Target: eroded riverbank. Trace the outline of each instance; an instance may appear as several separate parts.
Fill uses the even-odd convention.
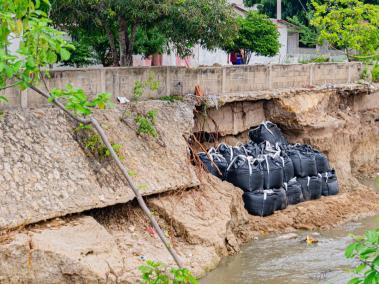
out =
[[[129,168],[136,170],[134,179],[144,191],[148,203],[173,246],[177,250],[185,265],[200,277],[216,267],[224,256],[237,254],[245,244],[256,237],[305,230],[313,231],[327,228],[379,212],[379,195],[360,183],[355,177],[375,173],[379,157],[379,117],[378,106],[374,104],[379,92],[368,95],[366,88],[353,87],[347,91],[337,89],[311,90],[283,93],[258,102],[253,99],[240,107],[229,105],[233,112],[220,109],[218,113],[234,120],[229,125],[241,125],[237,136],[231,132],[220,139],[240,140],[247,139],[246,130],[254,124],[244,122],[237,117],[255,117],[257,111],[246,112],[247,105],[259,105],[262,117],[281,125],[290,141],[311,144],[327,154],[332,166],[336,169],[342,187],[339,195],[302,203],[265,218],[249,216],[243,206],[242,191],[203,172],[189,162],[187,136],[192,133],[194,109],[183,102],[172,104],[154,101],[139,103],[140,107],[159,108],[157,127],[163,142],[137,136],[134,130],[120,121],[121,111],[103,112],[101,116],[113,141],[123,143],[122,153]],[[37,187],[32,182],[42,180],[32,177],[22,180],[26,189],[17,183],[23,172],[13,174],[8,166],[4,166],[3,178],[12,180],[3,186],[2,193],[3,224],[18,224],[20,220],[31,225],[9,232],[0,232],[0,283],[137,283],[141,276],[137,268],[148,258],[172,265],[173,261],[137,205],[130,201],[133,197],[131,192],[115,173],[111,163],[96,161],[72,141],[72,126],[62,114],[57,115],[61,124],[66,123],[64,140],[57,144],[59,133],[52,135],[55,125],[43,126],[45,122],[56,121],[57,114],[52,110],[35,110],[28,116],[14,112],[8,113],[2,121],[6,159],[4,165],[16,165],[26,171],[24,160],[29,160],[31,170],[48,161],[45,171],[53,174],[43,175],[44,187]],[[26,132],[28,140],[40,142],[30,151],[14,150],[13,138],[18,136]],[[43,152],[47,145],[58,145],[50,155]],[[57,160],[63,166],[59,176],[55,172]],[[30,121],[31,128],[23,132],[25,123]],[[45,223],[32,224],[44,219],[50,219]],[[24,192],[30,193],[27,200]],[[51,217],[62,216],[57,220]]]

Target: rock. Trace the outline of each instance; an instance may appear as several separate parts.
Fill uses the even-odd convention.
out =
[[[115,283],[121,275],[124,269],[123,264],[122,257],[111,235],[91,217],[79,217],[72,221],[56,227],[32,229],[18,234],[7,243],[0,244],[0,283],[6,283]]]
[[[130,201],[134,198],[134,194],[126,184],[116,166],[111,162],[105,161],[101,163],[83,151],[79,144],[74,139],[76,126],[58,109],[47,108],[36,111],[30,110],[9,110],[0,121],[0,147],[5,154],[0,156],[0,180],[7,181],[1,183],[0,198],[0,230],[28,224],[68,214]],[[142,189],[144,195],[195,186],[199,184],[193,168],[187,161],[187,145],[183,135],[189,133],[193,126],[193,110],[191,105],[183,102],[170,104],[160,101],[148,101],[137,104],[137,110],[143,113],[150,109],[157,109],[156,126],[160,134],[160,142],[167,146],[162,146],[153,139],[138,137],[136,131],[120,121],[122,111],[115,109],[100,112],[95,115],[104,127],[112,143],[122,144],[121,154],[124,158],[123,163],[136,174],[132,178],[136,185]]]
[[[245,239],[240,236],[241,231],[246,231],[249,216],[243,206],[241,190],[208,174],[200,187],[172,194],[165,194],[148,198],[148,204],[159,216],[158,222],[169,234],[168,238],[183,260],[186,267],[193,267],[192,271],[198,276],[202,276],[206,272],[216,267],[223,256],[236,253],[240,250],[240,246],[248,237],[246,232]],[[172,259],[160,242],[146,233],[146,218],[134,217],[130,218],[131,214],[126,212],[135,212],[139,217],[141,213],[139,208],[130,209],[127,204],[116,209],[110,214],[95,214],[94,216],[114,237],[122,254],[128,256],[127,263],[128,270],[125,278],[130,279],[136,279],[138,272],[137,267],[142,264],[141,260],[131,255],[143,255],[148,259],[154,259],[170,265],[174,265]],[[129,231],[132,222],[137,237]],[[136,244],[136,238],[140,243]]]

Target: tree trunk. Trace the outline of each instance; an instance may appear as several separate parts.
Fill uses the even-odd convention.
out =
[[[129,36],[129,31],[128,26],[126,20],[123,16],[119,16],[119,37],[120,45],[121,57],[121,61],[120,59],[121,66],[132,66],[133,64],[133,51],[134,45],[137,29],[137,24],[132,24],[130,34]]]
[[[104,26],[107,34],[110,47],[110,51],[112,56],[112,66],[119,66],[120,64],[119,59],[119,55],[118,51],[116,47],[114,34],[108,24],[109,23],[105,23]]]
[[[127,66],[127,38],[128,30],[126,20],[123,16],[119,16],[119,36],[120,54],[121,54],[120,61],[120,65],[123,66]]]

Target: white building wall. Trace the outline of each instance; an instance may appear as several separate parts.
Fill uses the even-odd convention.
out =
[[[211,66],[215,64],[224,65],[232,65],[228,61],[228,54],[224,51],[219,49],[212,51],[203,48],[197,45],[194,49],[194,53],[192,57],[190,62],[192,67],[203,66],[201,65]],[[257,64],[280,63],[285,63],[287,56],[287,43],[288,27],[283,24],[277,23],[279,34],[279,41],[281,46],[279,52],[279,54],[273,57],[269,57],[253,55],[250,61],[249,65]]]

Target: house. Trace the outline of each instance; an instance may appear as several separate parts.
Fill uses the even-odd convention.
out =
[[[214,50],[208,50],[198,45],[193,48],[193,55],[186,58],[182,59],[173,53],[169,54],[164,54],[162,60],[162,65],[175,66],[184,66],[191,67],[217,65],[231,65],[228,54],[224,51],[220,49]],[[288,50],[290,49],[295,52],[297,47],[299,46],[299,34],[298,29],[295,25],[291,24],[284,20],[278,19],[271,19],[276,25],[280,34],[279,39],[281,46],[279,53],[273,57],[269,57],[254,55],[252,57],[249,64],[285,63],[287,60]],[[229,2],[232,6],[237,14],[243,16],[249,11],[257,9],[253,7],[246,7],[243,2],[243,0],[229,0]],[[136,66],[150,66],[152,60],[145,60],[142,56],[134,56],[133,65]]]

